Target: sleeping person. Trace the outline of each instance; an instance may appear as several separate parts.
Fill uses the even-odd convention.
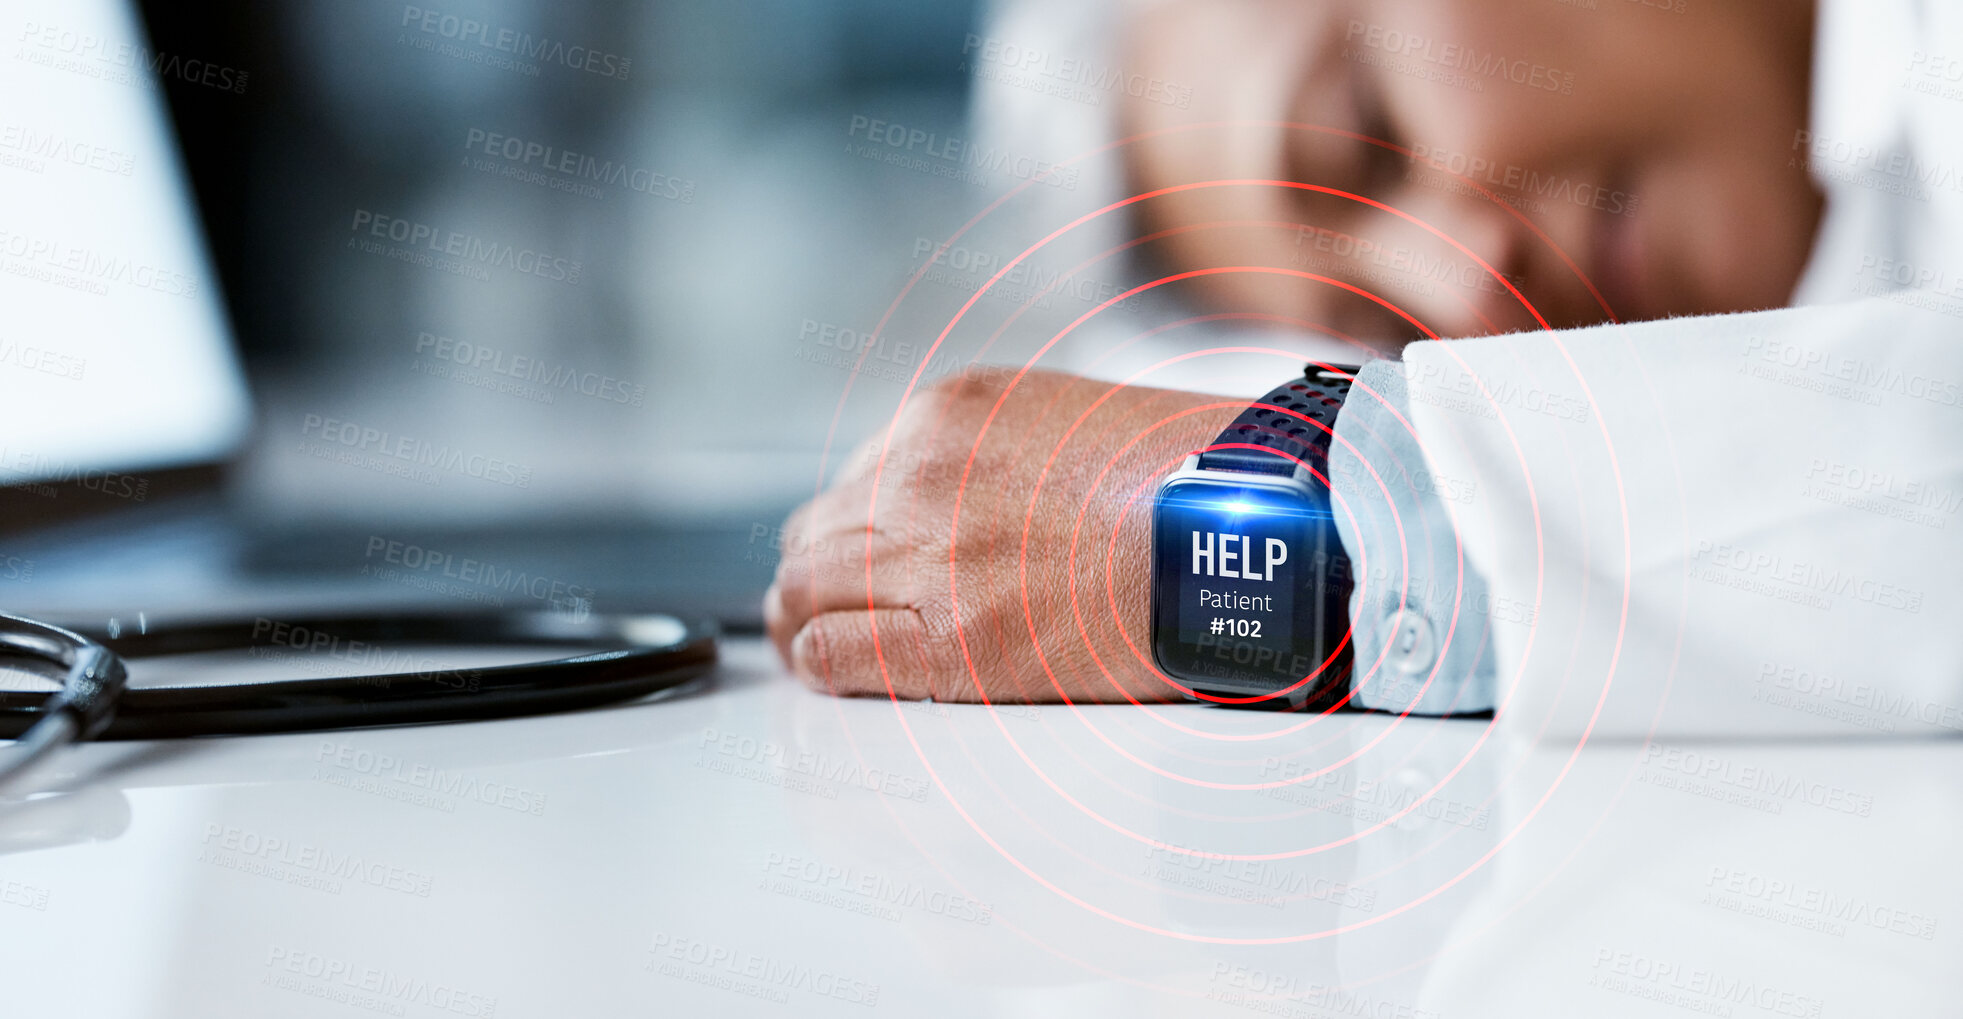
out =
[[[1073,11],[1017,0],[999,9],[989,33],[1022,39],[1046,31],[1144,79],[1192,83],[1176,104],[1146,89],[1076,115],[1081,151],[1121,138],[1127,232],[1155,277],[1186,274],[1181,293],[1206,308],[1290,322],[1350,345],[1361,363],[1331,434],[1327,472],[1355,582],[1345,625],[1353,650],[1346,705],[1419,714],[1525,713],[1539,731],[1845,731],[1848,721],[1821,710],[1768,708],[1767,689],[1801,690],[1801,673],[1879,690],[1872,703],[1911,705],[1887,731],[1963,729],[1963,641],[1935,621],[1963,612],[1954,494],[1963,486],[1963,144],[1963,14],[1900,0],[1549,3],[1544,0],[1135,0]],[[1007,387],[959,380],[915,394],[853,470],[792,516],[786,548],[845,550],[830,571],[789,554],[764,606],[771,638],[796,673],[821,690],[941,700],[1167,700],[1181,693],[1150,657],[1153,484],[1188,453],[1208,447],[1269,385],[1221,396],[1032,371]],[[881,454],[945,466],[874,487]],[[1043,108],[1013,94],[983,120],[1033,124]],[[1399,287],[1418,264],[1453,267]]]

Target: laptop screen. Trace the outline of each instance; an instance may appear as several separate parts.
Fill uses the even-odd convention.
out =
[[[91,472],[177,466],[219,459],[242,440],[250,417],[245,383],[235,359],[216,278],[206,252],[142,26],[124,0],[23,0],[9,5],[0,64],[0,309],[0,486],[90,477]]]

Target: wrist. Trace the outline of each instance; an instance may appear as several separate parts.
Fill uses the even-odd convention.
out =
[[[1328,451],[1354,368],[1310,364],[1302,376],[1288,380],[1251,405],[1157,485],[1152,512],[1150,610],[1153,658],[1159,670],[1194,699],[1241,706],[1317,706],[1334,703],[1347,692],[1351,649],[1348,634],[1349,564],[1334,522],[1336,507],[1329,487]]]

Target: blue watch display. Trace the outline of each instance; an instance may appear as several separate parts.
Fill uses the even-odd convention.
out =
[[[1153,510],[1152,648],[1156,664],[1194,699],[1238,706],[1317,709],[1338,702],[1348,690],[1351,658],[1347,609],[1352,586],[1350,564],[1336,529],[1328,469],[1328,453],[1335,423],[1356,372],[1355,366],[1309,363],[1302,375],[1276,388],[1241,414],[1207,449],[1193,455],[1159,484]]]

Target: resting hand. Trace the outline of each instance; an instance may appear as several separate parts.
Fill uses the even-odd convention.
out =
[[[877,440],[854,452],[838,482],[792,514],[784,528],[784,554],[765,604],[767,631],[785,660],[803,680],[822,691],[950,702],[1004,702],[1164,700],[1178,692],[1150,665],[1150,503],[1157,481],[1217,435],[1242,408],[1231,401],[1201,394],[1127,386],[1054,373],[1031,372],[1005,391],[1007,373],[986,382],[958,379],[916,393],[895,421],[882,468]]]

